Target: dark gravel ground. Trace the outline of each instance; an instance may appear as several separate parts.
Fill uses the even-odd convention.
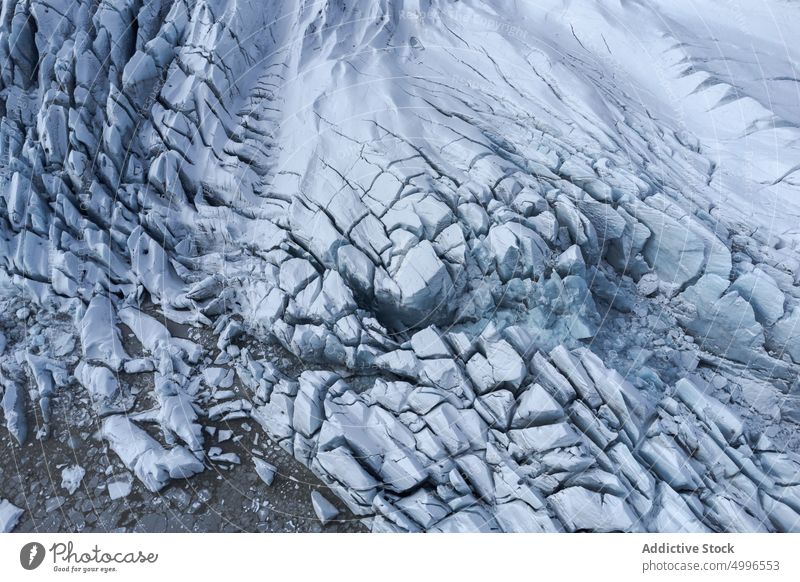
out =
[[[3,428],[0,432],[0,495],[25,511],[14,532],[235,532],[364,532],[364,527],[313,474],[267,438],[255,421],[232,421],[227,429],[243,437],[237,442],[229,440],[218,445],[225,452],[233,452],[240,456],[241,465],[208,462],[204,472],[190,479],[173,481],[159,493],[151,493],[134,477],[131,495],[112,501],[105,486],[110,479],[127,473],[127,469],[94,433],[97,427],[85,423],[69,425],[60,421],[54,423],[52,435],[44,441],[31,438],[21,448]],[[322,526],[313,511],[309,494],[317,488],[341,510],[338,520]],[[78,490],[72,496],[61,485],[61,470],[66,466],[76,464],[84,468],[86,473]],[[256,475],[252,460],[253,450],[277,468],[278,472],[272,486],[268,486]],[[54,413],[64,419],[66,398],[57,398]],[[34,409],[29,406],[29,419],[33,419]],[[67,415],[79,416],[74,408]],[[82,426],[78,431],[69,426]]]
[[[113,501],[107,490],[107,482],[131,475],[122,462],[97,435],[100,425],[86,391],[73,380],[69,385],[58,389],[52,401],[52,417],[49,438],[38,440],[36,434],[41,419],[39,407],[27,399],[28,439],[21,447],[5,428],[5,421],[0,413],[0,499],[7,499],[25,511],[14,532],[363,532],[367,529],[318,478],[269,439],[259,424],[251,419],[222,422],[201,421],[203,426],[218,429],[216,434],[205,434],[205,449],[214,446],[240,457],[240,465],[206,460],[206,471],[189,479],[172,481],[158,493],[151,493],[134,476],[131,494]],[[122,373],[117,378],[136,398],[135,410],[140,412],[156,405],[152,395],[152,374],[129,375]],[[279,363],[289,376],[300,375],[302,364],[289,358],[280,346],[272,346],[242,337],[239,345]],[[187,337],[203,345],[210,362],[219,355],[214,338],[208,331],[170,325],[173,335]],[[310,496],[316,488],[340,510],[338,519],[323,526],[314,514]],[[61,485],[63,468],[78,464],[87,471],[79,487],[72,495]],[[253,461],[254,454],[278,468],[272,486],[267,486],[256,474]],[[143,355],[140,343],[121,325],[125,350],[135,358]],[[47,319],[48,328],[66,330],[70,323],[39,314]],[[156,439],[164,442],[155,424],[139,423]],[[63,359],[72,374],[80,354],[75,353]],[[237,381],[233,388],[239,397],[249,400],[250,396]],[[232,432],[232,437],[219,444],[217,436],[220,430]],[[25,342],[28,338],[8,335],[14,344]]]

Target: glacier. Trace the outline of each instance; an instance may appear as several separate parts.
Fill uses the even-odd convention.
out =
[[[800,531],[800,89],[799,8],[795,3],[694,0],[485,2],[480,0],[99,0],[3,0],[0,10],[0,213],[0,531],[188,531],[559,532]]]

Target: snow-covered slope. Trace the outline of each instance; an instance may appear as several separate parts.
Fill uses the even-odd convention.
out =
[[[4,1],[0,18],[1,103],[0,266],[4,303],[1,363],[5,425],[17,441],[48,436],[52,407],[83,399],[92,405],[84,420],[150,492],[201,472],[221,459],[206,437],[209,422],[255,420],[280,446],[309,468],[373,531],[784,531],[800,529],[800,459],[797,448],[800,297],[797,229],[800,102],[795,45],[800,9],[792,2],[629,1],[592,3],[554,0],[494,3],[475,0],[82,2]]]

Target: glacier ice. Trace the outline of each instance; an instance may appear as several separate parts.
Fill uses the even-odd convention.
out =
[[[6,499],[2,499],[0,502],[0,533],[7,533],[12,531],[16,526],[23,512],[23,510],[15,506]]]
[[[312,500],[314,510],[321,523],[324,525],[337,517],[339,513],[338,509],[318,491],[314,491],[311,498]]]
[[[70,495],[74,494],[80,486],[81,483],[85,475],[85,469],[78,465],[73,465],[64,468],[61,473],[62,476],[61,487],[67,490]]]
[[[72,508],[82,484],[106,488],[111,501],[133,499],[133,489],[173,496],[187,509],[207,502],[205,493],[187,502],[167,484],[184,479],[208,480],[208,469],[252,472],[256,490],[280,488],[283,465],[257,440],[264,435],[373,531],[792,531],[800,529],[799,475],[800,239],[796,225],[800,160],[793,46],[775,52],[773,38],[797,36],[798,6],[767,0],[775,20],[748,6],[698,3],[710,15],[702,31],[686,1],[605,6],[550,0],[535,3],[427,2],[184,0],[175,2],[8,1],[0,14],[0,381],[4,443],[24,453],[34,438],[78,450],[84,440],[109,467],[70,460],[61,477],[71,499],[53,497],[41,505]],[[0,530],[29,526],[10,491],[1,488]],[[301,501],[325,525],[341,512],[317,489]],[[0,475],[16,473],[9,453]]]

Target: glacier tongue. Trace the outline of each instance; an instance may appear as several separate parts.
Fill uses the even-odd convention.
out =
[[[788,81],[796,47],[777,57],[771,41],[798,21],[797,7],[768,0],[777,20],[749,7],[702,5],[723,48],[705,39],[685,1],[600,7],[557,0],[493,6],[477,1],[338,2],[181,0],[177,2],[9,1],[0,18],[0,376],[5,442],[20,448],[33,437],[47,441],[59,419],[69,418],[154,494],[176,479],[206,479],[205,469],[252,472],[273,490],[282,476],[261,450],[239,469],[240,457],[264,432],[376,531],[800,531],[797,424],[800,420],[800,256],[797,215],[800,109]],[[79,484],[108,469],[70,463],[62,486],[79,499]],[[339,509],[318,491],[302,502],[326,525]],[[17,498],[1,501],[0,529],[12,529],[20,518]],[[113,501],[130,493],[127,474],[105,486]]]

